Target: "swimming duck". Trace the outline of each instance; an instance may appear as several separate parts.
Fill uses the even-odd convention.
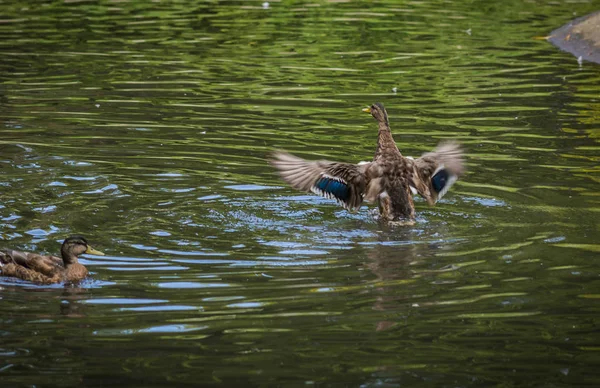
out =
[[[83,279],[88,275],[88,271],[83,265],[78,262],[78,256],[84,253],[99,255],[104,255],[103,253],[96,250],[89,246],[87,240],[80,236],[72,236],[64,240],[61,249],[61,258],[55,256],[24,252],[7,249],[0,251],[0,274],[4,276],[20,278],[20,279],[43,284],[47,284],[63,282],[75,282]]]
[[[437,148],[416,159],[402,155],[393,139],[386,110],[380,102],[362,110],[371,114],[378,123],[378,139],[374,159],[370,162],[361,162],[356,164],[326,161],[309,161],[284,152],[275,152],[270,163],[278,169],[281,177],[295,189],[314,193],[327,198],[335,199],[341,206],[351,211],[357,210],[362,204],[363,200],[378,202],[379,213],[382,220],[407,224],[414,224],[415,212],[412,195],[419,194],[426,200],[429,205],[433,205],[446,194],[449,189],[464,171],[463,153],[458,143],[449,141],[440,143]]]

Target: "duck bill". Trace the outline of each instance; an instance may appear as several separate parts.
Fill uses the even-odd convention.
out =
[[[368,107],[361,110],[366,113],[371,113],[371,109],[372,108]]]
[[[90,254],[102,256],[106,255],[104,253],[96,250],[89,246],[88,246],[85,252],[85,253]]]

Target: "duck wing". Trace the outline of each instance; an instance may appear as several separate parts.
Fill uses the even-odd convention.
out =
[[[41,255],[34,253],[11,250],[7,250],[0,252],[0,262],[7,264],[12,263],[25,269],[31,270],[50,277],[54,276],[64,270],[63,261],[61,258],[48,255]]]
[[[421,196],[425,198],[430,205],[434,204],[445,195],[450,188],[464,172],[464,153],[458,143],[454,142],[443,142],[438,145],[434,151],[426,153],[414,161],[414,172],[412,178],[412,185]]]
[[[334,199],[347,210],[356,210],[361,206],[365,192],[371,179],[371,163],[354,164],[326,161],[327,160],[309,161],[284,152],[277,152],[272,155],[270,163],[277,168],[281,177],[295,189],[307,192],[312,192],[323,197]]]
[[[59,273],[52,276],[48,276],[34,270],[26,268],[20,265],[11,262],[7,264],[3,263],[0,267],[0,275],[10,277],[15,277],[20,279],[37,283],[42,284],[46,284],[57,283],[63,280]]]

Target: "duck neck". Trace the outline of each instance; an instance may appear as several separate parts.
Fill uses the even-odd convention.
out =
[[[400,153],[393,138],[389,124],[389,122],[385,121],[381,121],[377,124],[379,124],[377,153],[379,154],[391,152],[394,153]]]
[[[65,249],[61,249],[61,256],[65,267],[78,262],[78,257],[72,252]]]

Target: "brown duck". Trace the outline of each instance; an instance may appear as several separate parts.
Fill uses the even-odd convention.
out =
[[[80,236],[72,236],[64,240],[61,249],[61,258],[49,255],[43,255],[6,249],[0,252],[0,274],[4,276],[20,278],[20,279],[37,283],[46,284],[65,282],[75,282],[84,279],[88,274],[87,268],[78,262],[78,256],[84,253],[99,255],[104,255],[103,253],[93,249],[88,243],[86,239]]]
[[[270,162],[278,169],[281,177],[295,189],[312,192],[325,197],[334,199],[345,208],[352,211],[358,209],[364,200],[378,203],[380,216],[383,220],[396,222],[413,223],[415,218],[415,211],[412,195],[419,193],[431,205],[435,204],[448,190],[464,171],[463,152],[456,142],[442,142],[434,151],[423,154],[420,158],[416,159],[402,155],[393,139],[386,110],[380,102],[362,110],[370,114],[377,120],[379,126],[377,147],[373,161],[355,164],[325,161],[308,161],[284,152],[276,152]]]

